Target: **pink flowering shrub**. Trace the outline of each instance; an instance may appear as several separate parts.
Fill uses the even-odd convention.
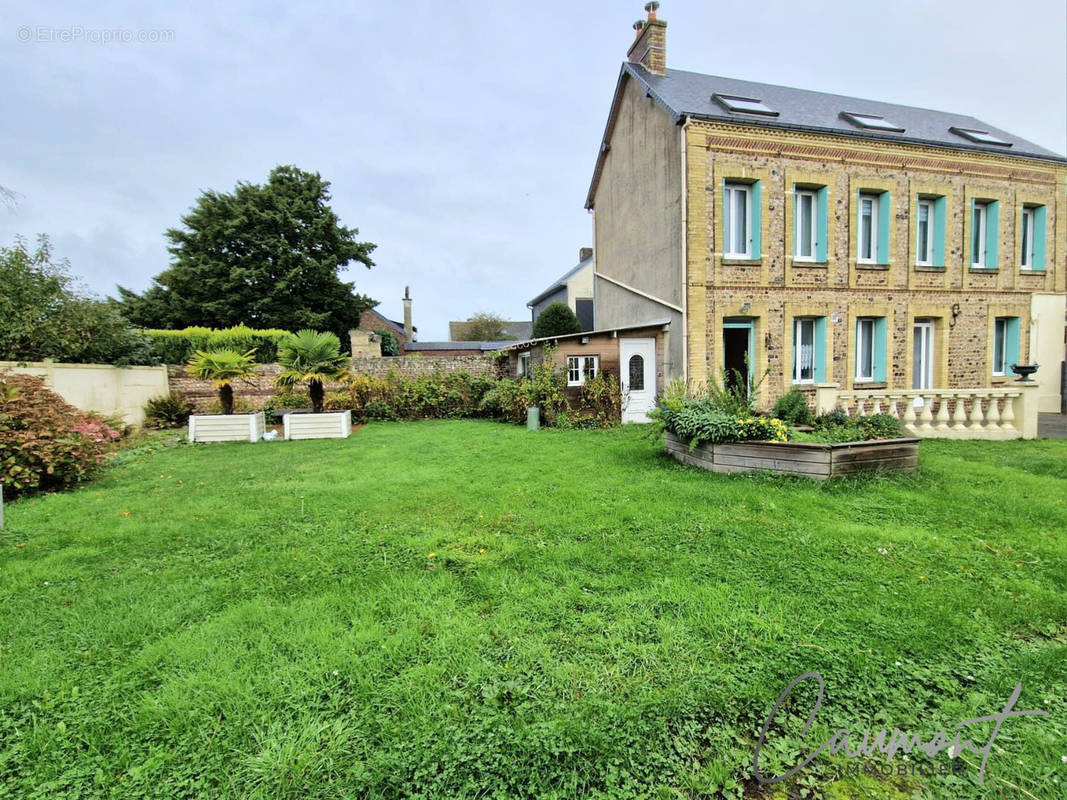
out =
[[[22,374],[0,373],[0,483],[4,484],[6,495],[61,489],[87,479],[112,456],[121,433],[96,416],[75,409],[46,387],[41,379]]]

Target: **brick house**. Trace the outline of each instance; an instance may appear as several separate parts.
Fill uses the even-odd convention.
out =
[[[814,394],[820,385],[853,392],[994,388],[1014,380],[1011,364],[1039,362],[1039,409],[1059,410],[1060,364],[1064,357],[1067,248],[1067,158],[970,117],[666,68],[666,28],[649,2],[618,79],[586,203],[594,218],[596,327],[612,328],[664,316],[671,320],[666,373],[699,383],[729,370],[763,379],[757,401],[764,407],[794,385]]]
[[[405,295],[403,299],[403,322],[392,320],[386,317],[376,306],[362,313],[357,327],[358,331],[371,332],[383,328],[391,332],[396,337],[401,354],[405,353],[405,345],[416,340],[417,328],[412,325],[412,301],[410,294],[409,287],[405,287]]]

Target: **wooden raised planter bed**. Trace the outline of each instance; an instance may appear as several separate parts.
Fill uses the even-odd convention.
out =
[[[192,415],[189,419],[189,440],[195,442],[242,441],[258,442],[265,431],[265,419],[263,411],[252,414],[208,415]]]
[[[835,444],[804,442],[746,442],[726,444],[701,444],[690,450],[688,444],[667,431],[664,445],[673,458],[681,463],[719,473],[767,471],[783,474],[796,474],[816,480],[824,480],[871,470],[887,470],[915,472],[918,464],[918,438],[908,438],[841,443]]]
[[[291,440],[322,438],[347,438],[351,432],[351,411],[342,412],[312,413],[288,413],[284,415],[283,420],[284,439]]]

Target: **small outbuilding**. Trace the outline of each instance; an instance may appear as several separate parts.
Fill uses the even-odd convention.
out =
[[[669,356],[670,318],[663,318],[636,324],[566,335],[540,338],[510,344],[503,349],[509,356],[508,366],[510,374],[517,377],[530,377],[534,364],[543,363],[546,347],[554,347],[552,363],[566,375],[568,396],[575,400],[585,381],[601,373],[617,376],[622,392],[621,418],[623,422],[648,422],[647,414],[655,407],[656,400],[670,371]]]

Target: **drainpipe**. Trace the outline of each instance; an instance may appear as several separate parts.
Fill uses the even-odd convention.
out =
[[[688,322],[688,291],[687,280],[688,274],[687,247],[688,201],[687,170],[687,131],[690,120],[686,117],[680,128],[681,178],[681,297],[682,314],[682,365],[683,379],[687,387],[689,378],[689,345]]]

